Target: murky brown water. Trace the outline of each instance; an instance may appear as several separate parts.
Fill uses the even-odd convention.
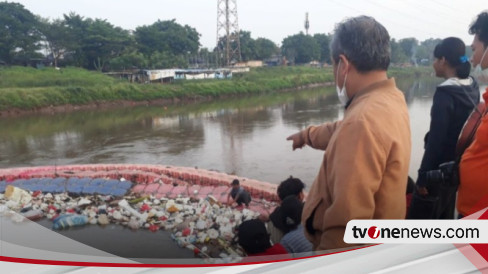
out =
[[[332,121],[342,117],[343,111],[339,105],[334,87],[322,89],[265,95],[164,108],[156,106],[128,108],[105,111],[85,111],[73,113],[12,118],[0,118],[0,168],[22,166],[29,166],[104,163],[160,164],[186,166],[217,170],[242,176],[277,183],[291,175],[301,178],[306,184],[311,184],[318,170],[323,153],[309,148],[292,152],[291,143],[285,140],[287,136],[309,125]],[[397,79],[398,84],[405,93],[410,109],[413,147],[410,173],[414,178],[423,153],[423,137],[429,127],[431,99],[438,80],[431,78],[419,79]]]

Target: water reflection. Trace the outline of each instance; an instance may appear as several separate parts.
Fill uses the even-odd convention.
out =
[[[206,168],[277,183],[291,175],[302,178],[308,185],[312,182],[324,153],[307,148],[292,152],[290,143],[285,140],[287,136],[309,125],[337,120],[342,117],[343,111],[338,102],[335,89],[331,88],[271,94],[164,108],[159,106],[129,108],[103,111],[85,111],[73,113],[0,119],[0,167],[101,163],[168,164]],[[422,137],[428,129],[430,107],[433,93],[439,81],[433,78],[420,79],[397,79],[398,86],[404,91],[411,117],[413,147],[410,174],[415,177],[423,151]]]
[[[282,116],[284,122],[290,126],[294,126],[298,131],[311,124],[319,124],[328,121],[333,121],[338,119],[338,114],[343,111],[338,104],[338,99],[332,93],[332,96],[322,96],[300,100],[284,105]]]

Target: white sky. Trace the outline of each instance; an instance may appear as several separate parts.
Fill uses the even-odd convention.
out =
[[[460,37],[469,46],[473,39],[468,33],[469,25],[479,12],[488,9],[488,0],[298,0],[237,0],[237,5],[240,29],[250,31],[253,38],[265,37],[280,45],[284,38],[304,30],[305,13],[309,12],[311,34],[332,32],[335,24],[346,18],[364,14],[374,17],[387,28],[391,37],[397,39],[414,37],[421,41],[430,38],[444,38],[450,36]],[[152,24],[159,19],[164,20],[176,19],[179,24],[192,26],[201,34],[200,41],[203,47],[213,48],[216,42],[217,10],[217,0],[142,0],[138,1],[118,0],[12,0],[8,2],[19,2],[34,14],[53,19],[60,18],[71,11],[85,17],[105,19],[114,25],[127,29],[134,29],[139,26]]]

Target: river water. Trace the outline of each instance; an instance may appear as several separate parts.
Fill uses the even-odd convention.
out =
[[[343,109],[339,104],[334,87],[327,88],[261,95],[165,107],[159,106],[145,106],[95,111],[84,111],[62,114],[25,116],[14,118],[0,118],[0,168],[27,166],[109,163],[159,164],[196,167],[214,170],[274,183],[278,183],[291,175],[300,178],[308,185],[312,183],[322,159],[323,152],[308,147],[292,152],[290,142],[285,140],[287,136],[310,125],[336,120],[342,117]],[[397,85],[404,91],[410,111],[413,149],[409,174],[416,179],[416,171],[419,167],[423,151],[423,138],[429,126],[432,98],[438,79],[426,77],[397,79]]]
[[[291,142],[285,140],[287,136],[310,125],[336,120],[342,117],[343,109],[339,104],[334,87],[325,88],[263,95],[165,107],[159,106],[146,106],[95,111],[82,111],[64,114],[23,116],[15,118],[0,118],[0,168],[28,166],[109,163],[157,164],[196,167],[215,170],[269,182],[278,183],[291,175],[300,178],[310,187],[322,160],[323,152],[307,148],[291,151]],[[133,232],[120,226],[111,225],[107,227],[94,226],[58,232],[65,236],[112,254],[140,261],[161,263],[161,258],[193,258],[193,253],[187,249],[176,248],[167,232],[155,234],[144,230]],[[423,138],[429,127],[429,114],[435,87],[440,81],[434,78],[412,79],[397,79],[397,84],[406,96],[410,114],[413,146],[410,170],[410,175],[415,178],[423,152]],[[51,222],[44,220],[39,223],[50,229]],[[24,237],[11,232],[9,236]]]

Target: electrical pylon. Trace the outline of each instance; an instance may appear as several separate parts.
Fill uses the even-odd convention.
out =
[[[241,56],[239,34],[238,17],[236,0],[218,0],[217,27],[217,48],[220,65],[224,65],[229,66],[241,61]]]

